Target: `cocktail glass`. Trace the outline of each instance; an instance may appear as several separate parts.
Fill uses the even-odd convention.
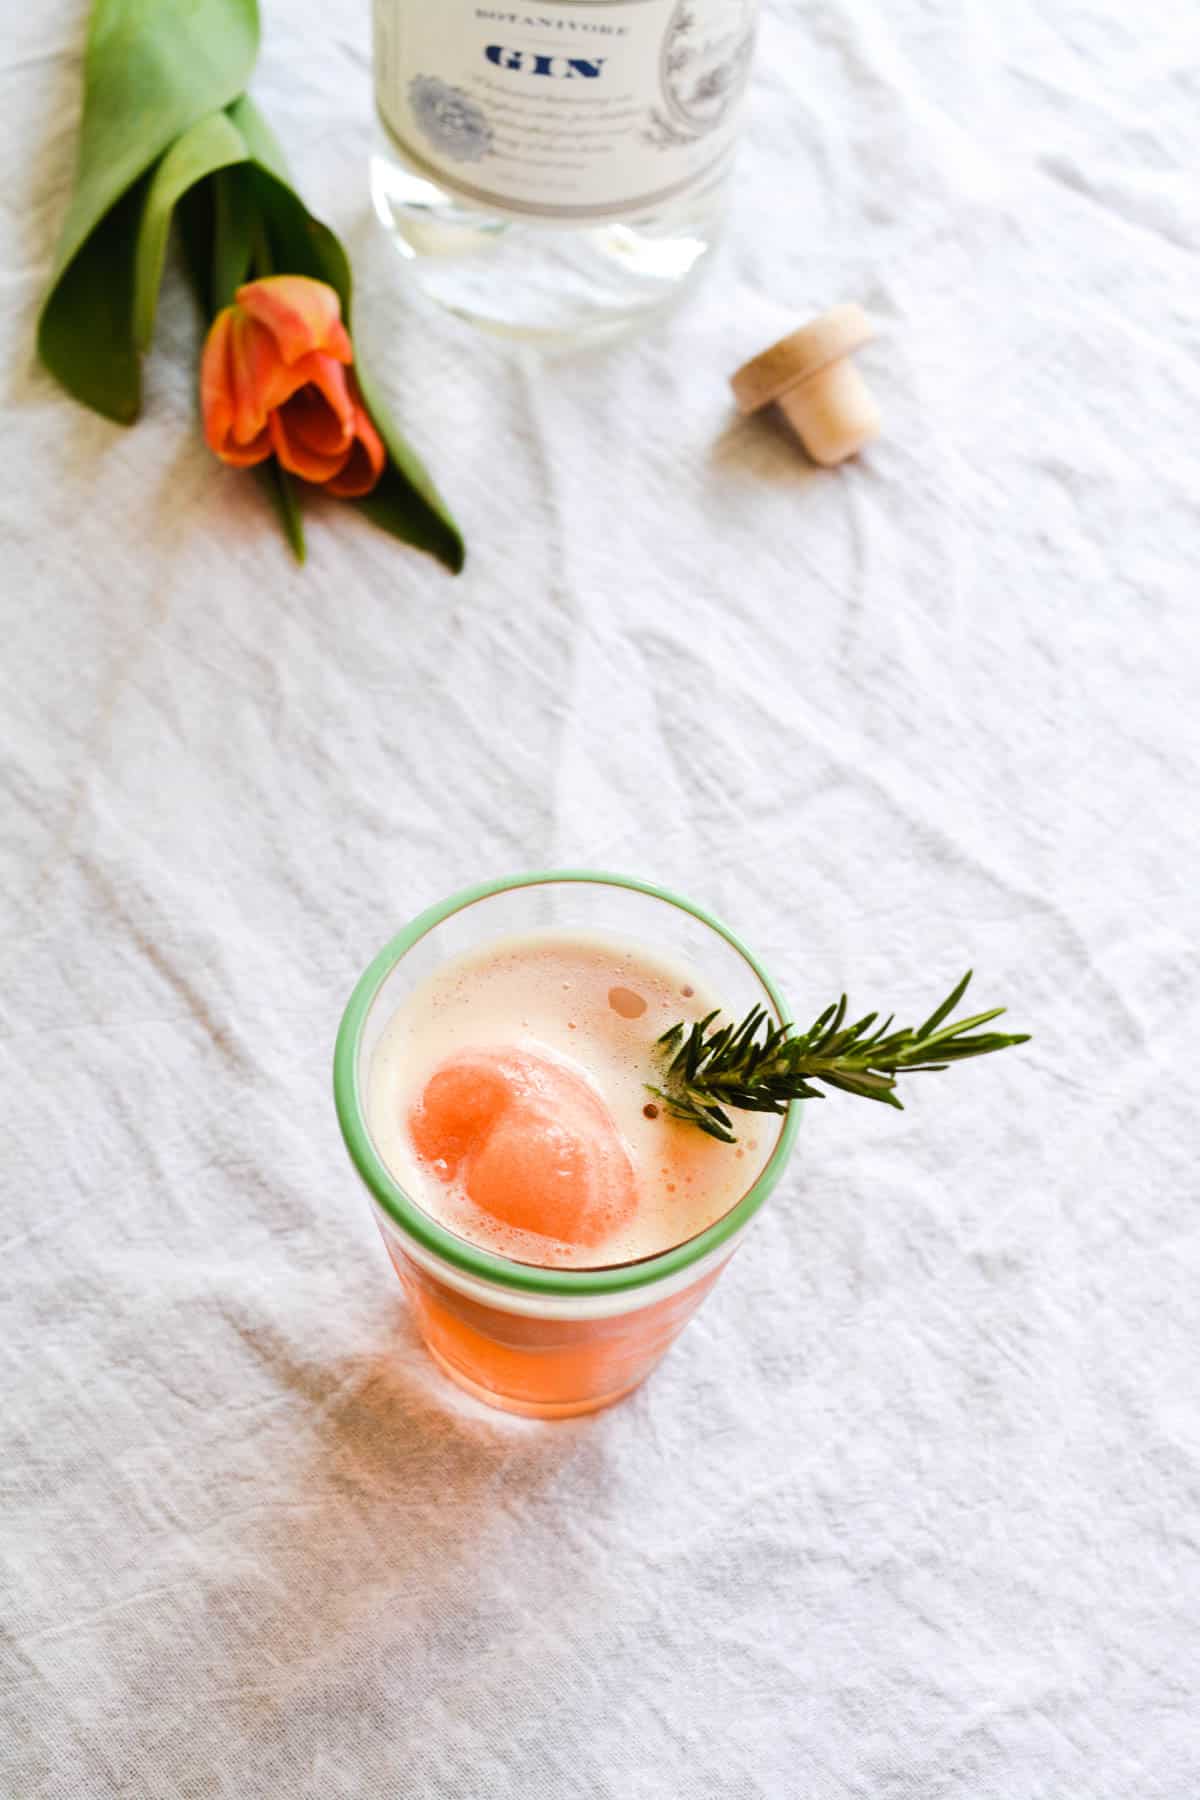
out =
[[[778,1132],[768,1160],[741,1198],[706,1230],[651,1257],[597,1268],[540,1267],[498,1256],[449,1231],[424,1210],[384,1162],[373,1139],[366,1099],[373,1051],[399,1005],[442,963],[502,937],[548,930],[605,933],[675,959],[695,969],[735,1017],[760,1003],[776,1021],[785,1018],[784,1004],[770,977],[733,932],[702,908],[655,885],[619,875],[566,869],[514,876],[468,888],[419,914],[379,952],[361,977],[346,1008],[336,1044],[334,1078],[337,1113],[349,1154],[368,1192],[381,1233],[431,1356],[455,1383],[493,1407],[533,1417],[558,1418],[599,1410],[631,1392],[657,1364],[711,1288],[787,1164],[800,1118],[795,1104],[780,1122],[765,1114],[762,1125]]]

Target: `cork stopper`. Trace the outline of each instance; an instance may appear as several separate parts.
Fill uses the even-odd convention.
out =
[[[778,403],[812,458],[829,467],[848,459],[881,432],[879,408],[852,360],[853,353],[872,339],[876,330],[859,305],[849,302],[832,309],[776,343],[742,366],[730,379],[738,410],[750,414],[771,403]]]

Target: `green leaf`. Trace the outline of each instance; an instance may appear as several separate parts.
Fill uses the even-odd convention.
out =
[[[140,409],[141,383],[135,316],[135,268],[141,211],[147,192],[145,177],[177,138],[210,114],[225,108],[247,85],[259,44],[257,0],[94,0],[85,54],[83,114],[74,192],[61,233],[38,329],[38,352],[51,371],[79,400],[121,423],[133,420]]]
[[[825,1051],[836,1038],[840,1031],[848,1008],[848,997],[843,993],[834,1009],[832,1018],[819,1041],[813,1048],[818,1051]]]
[[[861,1072],[847,1073],[823,1070],[816,1073],[818,1078],[828,1085],[859,1096],[880,1100],[897,1107],[901,1107],[901,1103],[894,1092],[894,1084],[888,1078],[880,1076],[870,1076]]]
[[[348,329],[352,321],[352,281],[349,263],[340,241],[328,227],[311,215],[291,185],[281,149],[260,112],[246,94],[228,108],[230,118],[244,140],[254,165],[256,203],[269,243],[272,265],[277,272],[306,275],[326,282],[337,290]]]
[[[973,971],[969,970],[949,995],[924,1023],[915,1035],[919,1038],[924,1038],[933,1032],[960,1002],[972,978]]]
[[[205,300],[206,314],[211,317],[233,301],[237,288],[249,278],[258,224],[254,206],[252,169],[244,165],[219,171],[211,183],[213,206],[211,262]]]
[[[37,345],[43,361],[75,397],[105,417],[120,423],[131,423],[140,410],[141,364],[133,339],[133,275],[139,224],[146,183],[141,180],[116,203],[98,230],[84,243],[41,317]]]
[[[256,163],[283,184],[290,187],[291,183],[285,152],[265,117],[246,93],[241,93],[228,107],[229,116],[243,138],[252,157]]]
[[[357,371],[365,403],[389,454],[389,463],[374,490],[366,496],[349,502],[374,524],[398,538],[430,553],[452,573],[460,573],[465,563],[465,545],[461,533],[422,464],[382,408],[375,385],[358,362]]]
[[[250,165],[242,165],[237,169],[220,173],[211,180],[201,183],[182,196],[175,213],[184,263],[205,321],[210,318],[212,293],[212,270],[216,191],[219,181],[247,180]]]
[[[176,205],[183,195],[206,177],[248,158],[245,142],[224,111],[216,111],[194,125],[174,142],[154,171],[143,203],[135,255],[133,333],[135,350],[144,353],[150,342],[170,228]],[[222,225],[221,184],[216,184],[218,241]]]
[[[306,548],[302,516],[293,478],[273,456],[268,462],[258,465],[256,470],[275,508],[290,546],[298,563],[303,564],[306,559]]]
[[[938,1030],[931,1032],[923,1030],[919,1035],[921,1040],[927,1044],[938,1044],[947,1041],[993,1019],[1002,1015],[1007,1009],[1000,1007],[943,1026]]]

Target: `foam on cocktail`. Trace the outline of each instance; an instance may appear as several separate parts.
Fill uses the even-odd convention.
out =
[[[647,1257],[695,1235],[734,1205],[755,1178],[775,1139],[774,1121],[755,1122],[733,1148],[666,1117],[648,1094],[656,1038],[678,1019],[699,1017],[719,1003],[696,972],[620,939],[562,932],[499,940],[440,968],[401,1006],[381,1038],[372,1063],[369,1096],[370,1126],[384,1160],[420,1205],[454,1233],[511,1258],[545,1265],[596,1266]]]

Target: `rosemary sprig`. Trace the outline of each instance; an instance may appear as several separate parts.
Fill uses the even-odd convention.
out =
[[[725,1143],[737,1142],[728,1110],[782,1114],[792,1100],[824,1097],[817,1083],[903,1109],[895,1090],[898,1074],[944,1070],[954,1062],[1030,1041],[1028,1034],[1008,1035],[977,1030],[1005,1012],[1000,1007],[946,1024],[972,979],[970,970],[920,1027],[891,1030],[894,1014],[876,1029],[877,1012],[846,1024],[847,998],[827,1008],[803,1035],[788,1024],[771,1026],[763,1006],[753,1008],[739,1024],[714,1025],[716,1010],[689,1027],[677,1022],[656,1043],[663,1066],[660,1085],[646,1084],[671,1116],[691,1123]]]

